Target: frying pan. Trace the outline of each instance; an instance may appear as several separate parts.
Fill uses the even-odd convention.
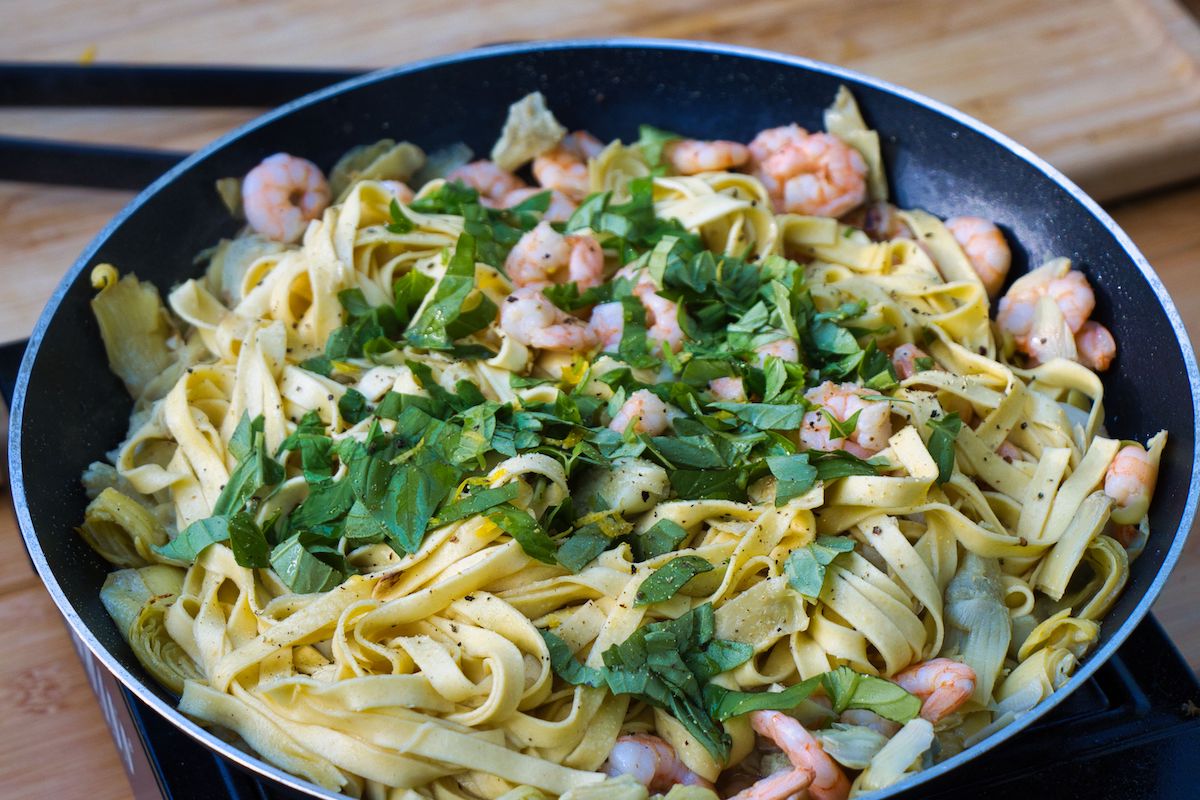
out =
[[[351,146],[388,137],[432,148],[460,141],[486,154],[512,101],[533,90],[543,91],[555,113],[570,129],[587,128],[603,139],[635,137],[639,122],[702,137],[748,141],[758,130],[795,121],[808,129],[821,128],[821,114],[841,83],[850,86],[867,120],[881,135],[894,202],[945,216],[969,213],[997,221],[1013,244],[1014,274],[1062,254],[1084,270],[1097,291],[1096,317],[1112,330],[1121,351],[1104,379],[1109,434],[1143,441],[1162,428],[1171,431],[1151,515],[1152,538],[1131,569],[1129,585],[1104,621],[1100,643],[1065,686],[1015,723],[979,744],[876,795],[887,797],[937,777],[1016,735],[1079,687],[1118,648],[1149,609],[1176,561],[1192,523],[1200,487],[1195,441],[1200,396],[1195,354],[1174,305],[1146,260],[1106,213],[1056,170],[998,132],[928,98],[853,72],[792,56],[714,44],[620,39],[505,45],[424,61],[359,77],[285,105],[206,147],[154,182],[95,238],[59,285],[34,330],[20,372],[12,416],[10,451],[13,496],[22,533],[39,574],[77,637],[138,697],[183,730],[233,762],[314,798],[336,796],[262,762],[192,723],[174,709],[175,699],[144,672],[99,602],[98,592],[109,568],[74,532],[86,505],[79,474],[125,436],[131,401],[110,371],[90,308],[89,269],[106,261],[166,289],[195,274],[192,256],[238,228],[212,189],[215,179],[244,173],[270,152],[288,151],[327,167]]]

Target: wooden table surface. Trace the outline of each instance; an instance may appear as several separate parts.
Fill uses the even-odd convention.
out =
[[[1189,331],[1200,331],[1200,218],[1200,182],[1194,180],[1116,200],[1129,187],[1164,186],[1174,176],[1200,174],[1200,139],[1189,126],[1200,67],[1196,22],[1174,0],[1114,0],[1045,4],[1030,0],[925,0],[921,2],[785,0],[732,4],[691,0],[585,2],[509,1],[480,6],[460,0],[361,1],[354,4],[185,0],[169,3],[63,0],[28,3],[0,0],[0,59],[352,65],[383,65],[499,40],[623,33],[726,41],[796,52],[873,72],[965,108],[1029,144],[1106,198],[1110,209],[1153,264],[1177,302]],[[0,628],[7,636],[0,660],[0,797],[123,798],[131,795],[117,754],[57,612],[25,558],[7,492],[0,501]],[[0,183],[0,342],[25,338],[51,290],[89,239],[131,198],[129,193]],[[0,110],[0,134],[50,136],[179,148],[197,147],[252,114],[227,110]],[[1088,116],[1054,107],[1047,82],[1063,81],[1067,96],[1081,59],[1094,59],[1089,69],[1127,69],[1115,57],[1127,21],[1133,38],[1156,51],[1164,73],[1141,84],[1111,87],[1111,111]],[[1194,668],[1200,666],[1200,579],[1200,537],[1194,537],[1154,610]],[[1036,103],[1019,106],[997,101],[1031,62],[1047,78],[1025,85]],[[1118,135],[1145,118],[1130,107],[1170,94],[1143,138]],[[993,58],[989,69],[962,69],[963,59]],[[1167,81],[1179,81],[1181,90],[1163,93]]]

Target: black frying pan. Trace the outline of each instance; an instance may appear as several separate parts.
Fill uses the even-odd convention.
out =
[[[175,699],[145,674],[99,602],[97,593],[109,568],[74,532],[86,504],[78,475],[124,437],[131,404],[120,382],[110,373],[89,304],[89,268],[107,260],[165,289],[196,273],[191,257],[237,227],[213,190],[214,179],[244,173],[266,155],[283,149],[327,167],[349,147],[384,137],[407,139],[430,148],[461,141],[486,154],[512,101],[536,88],[568,128],[587,128],[603,139],[635,137],[638,123],[649,123],[695,136],[749,140],[758,130],[794,121],[807,128],[822,128],[821,114],[843,82],[852,89],[869,124],[880,132],[895,202],[941,215],[974,214],[998,221],[1014,245],[1014,274],[1057,254],[1071,257],[1097,288],[1097,317],[1113,331],[1121,352],[1105,378],[1109,433],[1143,441],[1162,428],[1171,431],[1151,516],[1152,538],[1131,571],[1130,584],[1103,623],[1101,643],[1066,685],[1026,716],[975,747],[878,795],[885,797],[946,772],[1019,732],[1062,700],[1111,655],[1150,608],[1179,554],[1196,510],[1198,488],[1195,434],[1200,391],[1195,357],[1177,310],[1142,255],[1099,207],[1053,168],[993,130],[935,102],[876,80],[804,59],[719,45],[633,39],[498,46],[374,73],[290,103],[203,149],[146,189],[95,239],[63,280],[37,324],[23,362],[13,410],[10,452],[13,496],[23,535],[41,577],[75,633],[126,686],[169,720],[229,759],[312,796],[332,796],[221,741],[174,711]]]

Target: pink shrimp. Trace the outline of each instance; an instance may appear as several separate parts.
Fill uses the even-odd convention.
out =
[[[1008,463],[1025,460],[1023,451],[1006,439],[997,446],[996,453]]]
[[[929,359],[928,355],[913,343],[903,343],[892,352],[891,363],[900,380],[904,380],[922,370],[915,363],[919,359]]]
[[[651,792],[665,793],[676,784],[701,786],[711,789],[712,784],[689,769],[678,757],[670,744],[658,737],[646,734],[619,736],[602,769],[609,776],[631,775]]]
[[[1012,334],[1017,345],[1026,353],[1030,351],[1029,334],[1032,329],[1037,302],[1042,297],[1049,297],[1058,306],[1072,334],[1078,333],[1094,309],[1095,303],[1094,293],[1087,279],[1081,272],[1070,270],[1056,278],[1050,271],[1037,270],[1018,279],[1000,300],[996,320],[1001,329]]]
[[[539,184],[543,187],[557,190],[573,201],[578,202],[584,199],[590,191],[590,185],[587,161],[599,154],[604,145],[587,131],[576,131],[568,135],[554,148],[536,157],[532,165],[532,171]]]
[[[634,432],[653,436],[662,434],[670,427],[672,418],[678,415],[679,411],[648,390],[643,389],[633,392],[620,408],[609,424],[611,430],[622,433],[632,424]]]
[[[840,723],[868,728],[882,735],[889,738],[895,735],[902,727],[899,723],[887,719],[869,710],[863,709],[845,709],[838,718]]]
[[[972,267],[982,282],[989,296],[994,299],[1000,291],[1011,265],[1011,250],[1001,231],[991,222],[980,217],[964,216],[946,220],[945,225],[962,248]]]
[[[1075,341],[1079,362],[1085,366],[1097,372],[1104,371],[1108,369],[1116,355],[1116,343],[1110,331],[1099,323],[1088,320],[1075,335]]]
[[[576,209],[577,204],[561,192],[556,190],[550,190],[550,196],[549,205],[542,215],[542,220],[550,222],[564,222],[569,219]],[[538,187],[523,187],[510,192],[501,199],[499,205],[504,208],[510,208],[517,205],[534,196],[542,193],[548,190]]]
[[[397,201],[403,204],[411,203],[414,197],[414,192],[408,185],[401,181],[389,180],[384,180],[380,183],[390,191]]]
[[[302,236],[310,221],[320,217],[331,201],[331,188],[321,170],[310,161],[284,153],[278,153],[266,158],[246,175],[242,183],[242,202],[247,221],[256,232],[268,238],[285,243],[294,242]]]
[[[493,207],[503,204],[508,195],[517,190],[525,187],[525,183],[514,174],[503,169],[490,160],[477,160],[452,170],[446,177],[447,182],[460,182],[478,192],[482,204]]]
[[[1146,450],[1138,445],[1129,445],[1120,449],[1105,473],[1104,491],[1118,507],[1125,508],[1139,504],[1148,504],[1156,483],[1157,469]]]
[[[709,391],[717,401],[738,403],[746,401],[747,397],[742,378],[738,377],[720,377],[709,381],[708,386]]]
[[[752,173],[762,181],[777,211],[833,217],[839,217],[865,201],[867,165],[860,154],[835,136],[823,133],[811,134],[794,124],[762,131],[749,145]]]
[[[623,305],[619,302],[610,302],[595,306],[592,311],[589,326],[603,351],[614,352],[618,349],[623,335],[624,313]]]
[[[914,239],[912,231],[899,215],[900,209],[885,201],[878,201],[866,205],[862,218],[862,230],[874,241],[878,242],[899,239]]]
[[[674,171],[681,175],[692,175],[705,172],[730,170],[744,165],[750,159],[750,153],[746,146],[739,143],[725,140],[715,140],[709,141],[689,139],[683,139],[668,143],[664,149],[664,156]]]
[[[749,718],[755,731],[775,743],[785,753],[792,765],[792,769],[763,778],[749,788],[738,793],[731,800],[784,800],[805,789],[812,800],[845,800],[849,796],[850,784],[843,770],[823,749],[818,741],[794,718],[777,711],[753,711]]]
[[[931,723],[935,723],[957,710],[971,695],[975,687],[976,673],[968,664],[946,658],[936,658],[912,666],[896,675],[893,681],[923,701],[920,715]]]
[[[575,282],[581,290],[599,285],[603,281],[604,255],[599,243],[590,235],[572,235],[564,236],[553,229],[548,221],[544,220],[524,234],[510,252],[505,261],[505,271],[516,287],[536,286],[543,287],[556,283]]]
[[[868,458],[884,448],[891,434],[890,405],[886,400],[867,400],[863,398],[878,394],[851,383],[836,384],[827,381],[805,393],[805,399],[819,408],[804,415],[800,432],[801,443],[807,449],[826,451],[842,449],[862,458]],[[854,431],[847,437],[834,436],[828,414],[841,423],[845,423],[858,413]]]
[[[618,271],[614,277],[637,280],[632,293],[639,299],[647,313],[647,335],[649,340],[676,353],[682,348],[685,335],[679,322],[679,304],[658,294],[656,285],[646,272],[634,273],[628,266]]]
[[[755,347],[756,362],[759,367],[765,366],[767,357],[774,356],[786,362],[797,363],[800,357],[799,346],[795,339],[784,337]]]
[[[519,343],[540,349],[569,352],[580,352],[592,349],[596,344],[596,339],[590,328],[580,319],[566,313],[553,304],[542,292],[541,288],[532,286],[517,289],[505,299],[500,311],[500,328]]]

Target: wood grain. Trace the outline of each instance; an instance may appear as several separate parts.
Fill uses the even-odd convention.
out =
[[[173,2],[46,0],[40,3],[0,2],[0,59],[77,60],[93,48],[103,61],[356,65],[377,67],[500,40],[618,34],[708,39],[771,48],[845,64],[933,95],[998,126],[1066,170],[1094,193],[1109,197],[1200,175],[1200,28],[1176,0],[1081,0],[1069,3],[1005,0],[897,2],[893,0],[775,0],[734,4],[700,0],[564,2],[557,0],[503,0],[483,6],[450,0],[413,0],[403,3],[362,0],[353,7],[313,0],[244,3],[237,0],[177,0]],[[12,643],[0,655],[0,797],[121,798],[129,796],[120,763],[62,622],[24,555],[7,495],[0,499],[0,624]],[[0,341],[25,337],[53,287],[81,249],[132,195],[126,193],[0,184]],[[0,133],[194,149],[251,116],[248,110],[0,110]],[[1193,275],[1200,256],[1200,183],[1122,203],[1113,212],[1160,272],[1190,330],[1200,332],[1200,285]],[[1194,668],[1200,666],[1200,537],[1193,537],[1155,610]]]

